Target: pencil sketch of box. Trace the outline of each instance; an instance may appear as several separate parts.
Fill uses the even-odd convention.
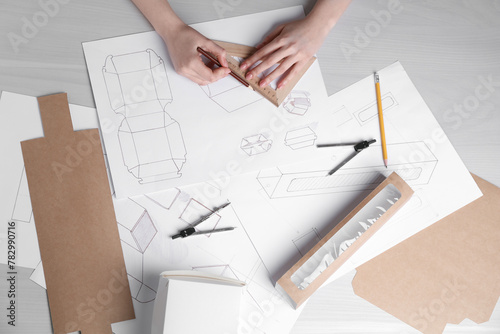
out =
[[[186,150],[180,126],[165,110],[168,104],[172,103],[172,96],[163,60],[151,48],[144,51],[107,57],[103,69],[103,73],[110,103],[114,112],[121,114],[124,118],[118,130],[118,138],[121,149],[124,164],[129,172],[141,183],[153,182],[180,177],[180,172],[186,160]]]
[[[301,128],[287,132],[285,139],[285,144],[289,147],[294,150],[303,148],[314,145],[317,138],[316,133],[309,127]]]
[[[378,106],[376,101],[372,101],[371,103],[356,111],[352,113],[358,121],[361,126],[362,126],[371,121],[378,119]],[[382,106],[384,115],[390,110],[398,105],[398,103],[391,92],[384,94],[381,98]]]
[[[363,153],[366,160],[354,159],[332,175],[327,175],[328,170],[311,170],[307,171],[283,169],[277,167],[259,172],[257,179],[263,189],[270,198],[294,197],[343,192],[372,190],[386,177],[393,172],[397,172],[410,186],[418,186],[429,183],[438,162],[435,156],[424,142],[412,142],[408,143],[388,144],[388,150],[392,157],[387,168],[382,164],[380,152],[380,146],[372,146]],[[363,161],[371,161],[375,163],[369,165],[363,164]],[[417,155],[419,160],[414,160]]]
[[[263,153],[269,151],[272,146],[272,140],[268,139],[263,133],[243,138],[241,142],[240,147],[246,154],[250,156]]]
[[[233,77],[229,76],[213,83],[211,83],[200,87],[210,99],[220,106],[223,109],[227,112],[230,113],[248,106],[263,99],[262,95],[243,85]]]
[[[290,93],[286,99],[283,104],[284,109],[293,114],[300,115],[304,115],[308,110],[311,106],[311,102],[309,97],[310,93],[306,91],[299,91],[295,90]]]

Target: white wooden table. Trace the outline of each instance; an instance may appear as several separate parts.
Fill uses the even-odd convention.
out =
[[[401,62],[426,102],[447,134],[470,171],[500,187],[500,0],[458,1],[445,0],[429,1],[355,0],[328,37],[318,55],[327,90],[330,95],[397,60]],[[151,30],[151,26],[129,0],[85,1],[57,0],[58,6],[46,7],[41,5],[47,1],[29,0],[0,0],[0,90],[37,96],[66,91],[71,103],[94,107],[91,90],[81,46],[81,42]],[[351,287],[352,273],[324,288],[312,298],[293,329],[292,334],[347,333],[418,333],[415,330],[355,295]],[[216,0],[212,1],[194,0],[187,1],[171,0],[172,7],[187,24],[246,14],[301,4],[309,11],[315,1]],[[30,284],[27,278],[19,283],[21,297],[33,301],[18,320],[20,326],[13,332],[11,327],[4,331],[6,320],[0,320],[0,333],[52,333],[45,294]],[[500,333],[500,306],[497,306],[490,321],[478,326],[466,320],[461,326],[448,326],[444,333]],[[23,30],[26,21],[38,20],[40,28]],[[11,43],[12,32],[24,38]],[[5,266],[0,266],[0,277],[4,282]],[[381,16],[381,11],[390,12],[390,16]],[[2,287],[1,298],[2,302],[6,297]],[[41,15],[39,11],[45,11],[48,15]]]

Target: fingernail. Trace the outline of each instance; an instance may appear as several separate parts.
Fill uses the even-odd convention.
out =
[[[249,80],[253,78],[253,74],[252,73],[248,73],[246,76],[246,80],[247,79]]]
[[[240,65],[240,69],[244,70],[248,68],[248,64],[247,63],[243,63]]]
[[[265,80],[263,80],[259,83],[260,87],[264,87],[267,86],[268,82]]]

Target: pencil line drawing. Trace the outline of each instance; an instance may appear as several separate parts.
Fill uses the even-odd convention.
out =
[[[186,161],[187,152],[179,123],[166,112],[166,108],[173,100],[163,59],[156,54],[154,50],[148,49],[143,51],[119,55],[109,55],[106,59],[102,70],[110,104],[114,112],[124,117],[118,129],[118,139],[124,164],[127,169],[141,184],[182,177],[181,169]]]
[[[272,145],[272,140],[268,139],[265,134],[258,134],[249,136],[242,139],[240,147],[247,155],[251,156],[267,152],[271,149]]]
[[[294,150],[300,149],[312,146],[316,143],[317,135],[309,126],[293,130],[287,132],[285,136],[285,145]]]
[[[156,193],[152,193],[144,196],[159,206],[167,210],[171,210],[172,206],[181,193],[180,189],[176,188],[172,188],[174,189],[169,189],[169,190]]]
[[[158,231],[151,218],[147,210],[132,200],[127,198],[128,203],[127,212],[123,214],[117,215],[118,224],[118,228],[121,240],[142,253],[146,251]]]
[[[257,175],[257,180],[269,198],[278,198],[353,191],[373,190],[379,183],[393,172],[396,172],[411,186],[428,184],[436,167],[438,160],[423,141],[413,143],[391,144],[387,146],[395,160],[403,162],[390,164],[387,169],[382,165],[357,167],[353,164],[347,165],[332,175],[326,176],[328,171],[309,171],[283,172],[279,167],[269,170],[262,171]],[[374,158],[368,157],[366,161],[376,161],[380,154],[379,147],[373,147],[376,149],[366,150]],[[410,156],[417,151],[420,161],[411,162]]]
[[[186,206],[179,217],[183,221],[189,226],[193,223],[204,217],[211,215],[210,217],[203,222],[201,229],[204,231],[210,231],[215,229],[219,223],[221,216],[217,212],[213,214],[213,211],[203,204],[195,199],[191,198],[188,202]],[[212,234],[205,234],[206,237],[210,237]]]
[[[122,244],[122,247],[132,295],[134,299],[141,303],[147,303],[153,301],[156,295],[156,290],[144,283],[144,254],[153,240],[158,235],[158,230],[147,210],[142,206],[136,202],[130,199],[126,199],[126,205],[123,205],[124,210],[116,210],[118,230]]]
[[[140,303],[148,303],[154,301],[156,294],[156,290],[144,283],[144,254],[128,243],[122,240],[122,246],[129,283],[132,297]]]
[[[334,116],[333,120],[335,121],[334,126],[339,127],[348,122],[353,118],[352,114],[350,113],[344,105],[343,105],[338,109],[334,111],[333,112]]]
[[[32,219],[32,211],[31,202],[27,180],[26,176],[26,172],[24,166],[20,178],[19,185],[17,191],[16,198],[12,214],[12,220],[18,222],[29,223]]]
[[[292,90],[283,103],[283,108],[289,113],[301,116],[305,115],[311,106],[310,93],[306,91]]]
[[[209,98],[228,113],[231,113],[249,106],[259,101],[263,100],[263,96],[243,85],[237,80],[230,76],[228,76],[211,84],[200,86],[200,87]],[[236,57],[232,57],[238,60],[242,62],[242,58]]]
[[[316,228],[312,228],[308,231],[307,231],[300,236],[292,240],[293,243],[297,249],[298,253],[302,256],[303,256],[311,249],[313,245],[320,241],[321,239],[318,232]]]
[[[355,117],[361,126],[375,119],[377,119],[378,115],[378,108],[377,101],[375,100],[364,107],[358,110],[353,113],[354,117]],[[384,94],[381,98],[383,111],[385,115],[385,113],[394,107],[399,105],[391,92]]]
[[[244,291],[250,298],[256,307],[263,311],[264,311],[260,301],[259,295],[272,293],[257,283],[255,276],[257,275],[259,271],[264,269],[260,260],[256,260],[252,265],[247,273],[240,272],[230,264],[219,264],[211,265],[193,266],[192,270],[207,272],[221,276],[236,279],[245,283]]]

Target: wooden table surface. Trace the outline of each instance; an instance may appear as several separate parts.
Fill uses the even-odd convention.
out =
[[[404,66],[410,77],[448,136],[470,171],[500,187],[500,0],[483,1],[423,0],[354,0],[317,54],[329,96],[397,60]],[[94,107],[90,83],[81,46],[81,42],[152,30],[151,26],[129,0],[85,1],[57,0],[58,6],[46,7],[50,0],[0,0],[0,90],[36,96],[66,91],[71,103]],[[291,332],[295,334],[346,333],[419,333],[412,328],[353,294],[350,283],[355,273],[351,273],[326,287],[313,296]],[[180,17],[188,24],[264,11],[302,4],[307,12],[312,8],[314,1],[212,0],[171,0],[171,5]],[[31,301],[30,306],[18,320],[20,325],[16,330],[5,326],[5,319],[0,321],[0,333],[51,333],[46,296],[30,283],[28,271],[19,285],[21,297]],[[478,325],[466,320],[460,325],[448,325],[444,333],[500,333],[500,306],[497,306],[489,322]],[[44,20],[36,15],[42,10],[49,14],[36,30],[23,30],[26,21]],[[6,267],[0,265],[0,278],[5,281]],[[18,34],[22,39],[13,44],[9,37]],[[381,11],[390,12],[390,16],[381,17]],[[485,87],[490,94],[478,94],[478,90],[485,92]],[[7,298],[2,288],[1,301]]]

